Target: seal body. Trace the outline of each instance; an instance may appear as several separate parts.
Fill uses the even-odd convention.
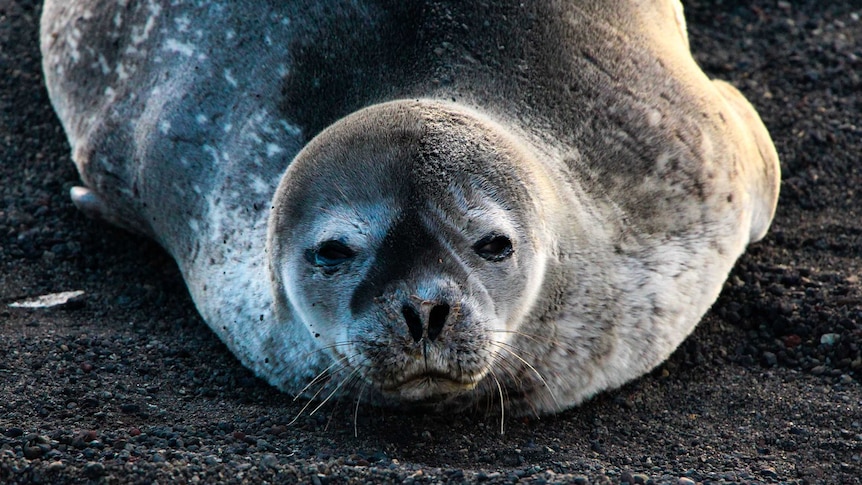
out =
[[[551,413],[636,377],[663,361],[690,332],[716,298],[729,271],[747,244],[765,236],[778,195],[779,165],[772,143],[756,112],[733,86],[706,78],[689,53],[681,5],[676,1],[399,2],[380,0],[316,2],[139,0],[45,1],[41,39],[47,85],[85,186],[72,189],[73,202],[87,213],[156,239],[176,260],[202,317],[245,365],[283,391],[313,395],[353,394],[370,402],[464,407],[493,397],[517,412]]]

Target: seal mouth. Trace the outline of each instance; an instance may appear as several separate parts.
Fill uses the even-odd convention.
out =
[[[447,374],[435,372],[428,372],[411,376],[394,383],[389,383],[381,388],[384,394],[406,401],[424,402],[443,399],[450,396],[470,391],[478,385],[478,381],[472,380],[456,379]]]

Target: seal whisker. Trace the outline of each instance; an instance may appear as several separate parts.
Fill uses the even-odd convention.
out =
[[[352,356],[345,356],[335,361],[330,365],[324,369],[319,373],[305,386],[297,393],[293,399],[293,403],[302,396],[308,389],[319,381],[323,378],[328,375],[329,371],[335,367],[341,365],[350,358],[359,354],[355,354]]]
[[[314,415],[318,410],[330,400],[347,381],[351,379],[359,373],[359,369],[357,368],[352,371],[348,376],[341,380],[329,394],[323,400],[309,415],[310,416]]]
[[[329,416],[324,430],[328,430],[337,410],[338,406],[346,395],[350,394],[349,390],[353,387],[356,381],[361,380],[361,376],[359,372],[359,367],[356,371],[344,379],[343,383],[346,381],[345,392],[338,394],[335,405],[333,407],[333,412]],[[366,381],[362,380],[363,384],[363,390]],[[321,405],[321,406],[327,402],[323,401]],[[337,392],[336,388],[333,392]],[[354,415],[354,420],[357,418]]]
[[[367,384],[364,380],[357,396],[356,403],[354,410],[354,437],[358,439],[358,414],[361,400],[365,389]]]
[[[324,386],[321,386],[307,401],[300,410],[297,414],[288,424],[289,426],[295,423],[302,415],[309,406],[314,402],[317,397],[325,388]]]
[[[496,384],[499,393],[501,417],[500,418],[500,434],[502,435],[504,434],[505,414],[505,404],[503,390],[499,380],[495,374],[492,371],[490,375],[491,375]]]
[[[321,384],[320,388],[310,397],[297,414],[287,425],[291,425],[299,419],[305,411],[327,387],[324,383],[320,382]],[[323,371],[308,384],[305,387],[293,400],[294,402],[308,389],[317,382],[319,382],[321,377],[334,367],[354,356],[346,356],[332,364]],[[335,370],[335,373],[347,367],[347,366],[342,365]],[[332,391],[336,392],[340,386],[344,381],[342,380],[341,384]],[[354,373],[358,371],[357,368]],[[327,376],[331,378],[331,375]]]
[[[509,353],[530,369],[542,383],[554,402],[558,409],[561,409],[560,403],[545,378],[536,368],[511,349],[514,349],[523,352],[522,350],[509,344],[496,341],[488,341],[492,344],[495,345]],[[512,347],[510,349],[506,347]]]
[[[495,333],[509,333],[521,336],[528,339],[540,344],[558,344],[559,340],[554,337],[550,337],[532,334],[525,333],[525,332],[510,330],[494,329],[489,330]]]
[[[516,375],[521,369],[519,368],[505,356],[499,352],[493,350],[493,355],[497,356],[501,364],[505,364],[505,367],[501,366],[511,377],[513,382],[517,387],[519,392],[523,395],[525,394],[525,390],[522,379]],[[533,402],[530,400],[524,400],[524,401],[536,417],[539,418],[539,413]]]
[[[315,355],[315,354],[334,349],[340,347],[359,344],[359,341],[350,340],[338,342],[325,346],[317,348],[311,351],[306,352],[302,354],[302,358],[307,358]]]

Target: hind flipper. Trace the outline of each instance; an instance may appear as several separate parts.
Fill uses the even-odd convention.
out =
[[[743,160],[749,181],[749,193],[754,202],[750,238],[750,243],[764,238],[774,216],[778,197],[780,182],[780,165],[778,155],[768,131],[754,108],[742,94],[733,86],[723,81],[714,79],[713,83],[726,102],[730,105],[740,124],[740,130],[744,136],[750,137],[743,153]]]

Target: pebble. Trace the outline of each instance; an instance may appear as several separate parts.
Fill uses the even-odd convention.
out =
[[[31,460],[40,458],[43,454],[43,450],[37,446],[25,446],[23,449],[23,453],[26,458]]]
[[[821,336],[820,341],[821,344],[831,346],[837,343],[841,338],[840,334],[834,333],[826,333]]]
[[[91,462],[84,466],[83,471],[84,475],[89,478],[94,479],[101,477],[105,471],[104,465],[100,463],[96,462]]]
[[[261,467],[265,468],[276,469],[278,466],[278,460],[276,456],[272,454],[268,453],[262,456],[260,462]]]
[[[634,484],[639,485],[645,485],[649,481],[649,477],[647,475],[643,474],[633,474],[632,477],[634,480]]]
[[[139,412],[140,408],[141,407],[137,404],[131,403],[124,403],[120,405],[120,411],[126,414],[130,414]]]
[[[695,481],[687,477],[680,477],[678,480],[677,484],[680,485],[696,485]]]

